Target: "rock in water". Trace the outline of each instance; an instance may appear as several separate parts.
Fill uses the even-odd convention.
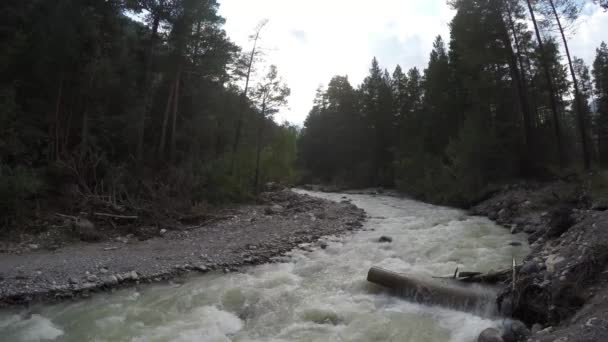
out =
[[[516,342],[525,341],[531,335],[530,331],[525,324],[520,321],[514,320],[507,320],[504,324],[504,331],[502,337],[505,342]]]
[[[388,236],[381,236],[378,241],[378,242],[383,243],[392,243],[393,240],[392,237]]]
[[[477,340],[477,342],[505,342],[501,336],[499,331],[496,329],[492,328],[488,328],[483,331],[479,336]]]

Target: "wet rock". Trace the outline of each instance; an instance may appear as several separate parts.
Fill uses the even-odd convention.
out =
[[[503,338],[502,338],[500,333],[497,329],[493,328],[489,328],[482,331],[477,340],[477,342],[504,342]]]
[[[119,283],[119,280],[117,276],[115,275],[111,275],[108,279],[108,281],[107,282],[112,285],[115,285]]]
[[[378,240],[378,242],[383,243],[392,243],[393,241],[392,237],[388,236],[381,236]]]
[[[167,229],[161,229],[159,232],[161,236],[165,235],[167,233]]]
[[[194,270],[199,271],[197,272],[205,273],[209,271],[209,268],[205,265],[196,265],[198,266],[194,266]]]
[[[98,278],[96,275],[88,275],[86,278],[86,280],[89,282],[93,282],[91,283],[97,282]]]
[[[100,273],[104,274],[108,273],[108,269],[104,267],[100,269]]]
[[[530,330],[526,326],[525,324],[520,321],[514,320],[507,320],[504,324],[504,329],[502,337],[505,342],[521,342],[526,340],[531,334]]]
[[[325,242],[321,242],[320,245],[321,249],[326,249],[328,246],[329,245]]]
[[[542,268],[540,264],[534,261],[530,261],[525,263],[524,264],[520,270],[520,274],[534,274],[540,272]]]
[[[73,277],[70,277],[68,280],[70,284],[71,284],[75,285],[79,283],[79,280]]]
[[[37,244],[29,244],[28,247],[33,250],[35,250],[39,249],[39,245]]]

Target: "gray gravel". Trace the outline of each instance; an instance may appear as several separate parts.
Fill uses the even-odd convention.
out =
[[[275,258],[297,247],[312,248],[309,244],[318,240],[323,236],[340,234],[360,228],[365,217],[363,211],[348,203],[336,203],[301,195],[287,190],[264,195],[268,205],[254,205],[240,207],[233,216],[223,221],[188,230],[164,231],[158,237],[144,241],[125,237],[113,242],[89,243],[77,243],[54,251],[38,249],[33,249],[21,254],[0,254],[0,307],[40,301],[50,302],[88,295],[93,292],[138,284],[165,280],[190,272],[205,272],[216,270],[227,272],[236,271],[241,267],[272,262]]]

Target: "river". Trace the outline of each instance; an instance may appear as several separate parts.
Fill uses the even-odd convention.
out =
[[[519,261],[529,252],[525,236],[516,235],[484,218],[467,216],[463,211],[388,196],[306,193],[340,202],[345,195],[371,216],[361,231],[341,237],[328,237],[326,250],[316,247],[311,251],[295,250],[278,263],[248,268],[241,273],[222,274],[218,273],[190,277],[182,284],[148,285],[107,294],[98,294],[87,300],[53,305],[35,305],[26,310],[0,312],[0,341],[297,341],[356,341],[473,342],[483,328],[501,325],[500,318],[417,304],[391,296],[381,289],[366,282],[367,271],[372,266],[380,266],[394,271],[427,276],[452,274],[458,266],[461,270],[488,271],[509,267],[513,256]],[[377,242],[380,236],[391,236],[394,242],[381,244]],[[522,242],[521,246],[510,246],[511,241]]]

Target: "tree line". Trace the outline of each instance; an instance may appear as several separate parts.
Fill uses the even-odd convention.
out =
[[[256,46],[243,49],[229,40],[223,28],[224,19],[218,15],[217,0],[5,0],[0,6],[0,214],[7,224],[21,211],[31,209],[32,203],[73,196],[72,207],[84,197],[99,196],[113,202],[137,203],[166,197],[190,204],[202,201],[233,201],[245,199],[256,193],[264,182],[293,179],[297,129],[289,124],[276,124],[272,118],[290,93],[274,66],[266,71],[260,69],[262,25],[254,32]]]
[[[406,192],[431,201],[454,204],[467,204],[483,196],[489,185],[520,178],[544,178],[576,169],[582,170],[608,166],[608,49],[604,42],[597,48],[591,71],[582,59],[571,56],[566,32],[578,18],[586,2],[563,0],[452,0],[448,3],[457,12],[450,25],[450,40],[446,43],[441,36],[435,40],[426,69],[412,68],[406,72],[398,65],[392,73],[381,67],[375,57],[365,80],[355,89],[345,76],[335,76],[325,88],[320,88],[298,141],[299,162],[305,182],[328,182],[351,186],[395,186]],[[608,7],[607,2],[595,1],[599,6]]]

